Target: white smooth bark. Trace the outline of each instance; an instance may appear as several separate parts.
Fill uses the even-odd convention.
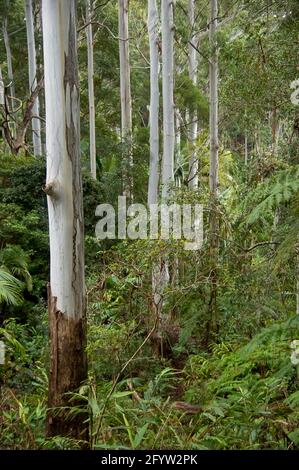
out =
[[[119,10],[119,50],[120,72],[120,84],[121,106],[121,131],[122,141],[126,146],[125,157],[123,163],[124,194],[131,198],[132,194],[132,183],[131,172],[133,164],[132,147],[132,105],[131,94],[130,75],[129,52],[129,0],[118,0]]]
[[[4,106],[5,104],[5,91],[4,84],[3,80],[1,66],[0,68],[0,106]],[[3,127],[2,128],[2,133],[3,145],[4,149],[6,148],[6,144],[5,135]]]
[[[90,142],[90,169],[92,178],[96,180],[96,145],[95,122],[95,110],[94,87],[94,68],[93,45],[93,33],[91,19],[92,21],[92,7],[91,0],[87,0],[86,7],[86,17],[88,25],[86,29],[87,40],[88,60],[88,82],[89,104],[89,120]]]
[[[1,66],[0,69],[0,105],[4,105],[5,103],[5,97],[4,88],[4,84],[3,80]]]
[[[246,166],[248,163],[248,137],[247,130],[245,131],[244,144],[244,162]]]
[[[174,156],[175,136],[174,113],[174,80],[173,76],[174,64],[174,59],[173,42],[174,36],[173,13],[173,0],[162,0],[161,6],[162,40],[162,79],[163,101],[163,147],[162,170],[162,198],[166,200],[168,199],[170,186],[174,180]]]
[[[196,142],[198,134],[198,120],[196,112],[190,112],[189,115],[190,122],[189,127],[188,138],[191,149],[191,153],[189,163],[189,187],[194,190],[198,190],[198,161],[196,149]],[[195,86],[197,85],[197,79],[198,65],[197,52],[193,46],[189,42],[188,47],[188,61],[189,77],[192,81]],[[195,28],[195,9],[194,0],[189,0],[188,5],[188,11],[189,25],[192,33],[190,38],[191,43],[197,46],[197,38],[194,32]]]
[[[25,3],[26,27],[27,35],[28,59],[29,81],[29,86],[30,94],[36,88],[37,84],[37,77],[36,54],[35,40],[34,29],[34,24],[32,6],[32,0],[26,0]],[[32,126],[32,132],[33,150],[35,156],[42,155],[41,127],[39,116],[39,99],[38,95],[34,101],[32,109],[32,113],[33,117],[31,122]]]
[[[182,167],[181,150],[181,123],[178,109],[176,109],[175,116],[175,170],[177,175],[175,179],[175,183],[177,187],[181,187],[182,179],[182,177],[180,173]]]
[[[12,109],[14,108],[15,88],[14,83],[14,79],[12,63],[12,57],[9,38],[7,27],[8,23],[7,17],[5,17],[3,21],[3,34],[6,53],[7,63],[8,77],[10,84],[9,89],[10,87],[10,94],[12,102]],[[7,4],[7,8],[11,7],[10,6],[8,1]]]
[[[160,66],[159,61],[159,20],[156,0],[148,0],[148,29],[150,52],[150,116],[149,120],[150,132],[150,156],[149,173],[148,196],[148,204],[156,204],[158,200],[159,174],[159,93],[159,70]]]
[[[82,192],[80,161],[79,86],[77,72],[76,31],[76,17],[74,0],[43,0],[44,71],[45,77],[46,131],[47,161],[47,182],[45,190],[48,196],[49,231],[50,239],[50,276],[51,294],[56,302],[56,309],[68,318],[77,320],[83,317],[85,306],[84,254]]]
[[[210,172],[209,176],[210,198],[211,207],[210,220],[210,252],[209,256],[211,265],[210,270],[210,292],[209,309],[210,317],[207,325],[206,338],[206,342],[208,345],[213,336],[218,334],[218,321],[217,298],[217,271],[219,244],[218,236],[219,228],[219,222],[217,213],[218,191],[218,155],[219,151],[218,136],[218,55],[216,38],[217,20],[218,9],[217,8],[217,0],[210,0],[210,27],[209,36],[211,52],[209,64],[210,100]]]
[[[210,46],[212,49],[209,65],[210,96],[210,123],[209,121],[210,129],[210,177],[209,179],[211,195],[215,198],[217,197],[218,189],[218,160],[219,156],[218,127],[218,55],[216,37],[218,8],[217,1],[219,0],[210,0],[210,23],[209,34]]]

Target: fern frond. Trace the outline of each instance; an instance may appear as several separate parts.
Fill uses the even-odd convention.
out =
[[[0,302],[5,302],[8,304],[17,305],[21,302],[22,298],[21,293],[23,287],[23,283],[16,278],[4,269],[0,267]]]
[[[263,184],[258,187],[256,191],[256,195],[258,200],[255,208],[249,214],[245,221],[245,225],[251,225],[258,221],[264,219],[278,207],[291,201],[295,194],[299,192],[299,171],[289,170],[279,173],[273,182],[273,179],[267,184]],[[251,200],[254,199],[251,195]]]

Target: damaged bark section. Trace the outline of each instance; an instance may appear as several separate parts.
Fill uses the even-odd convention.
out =
[[[85,318],[74,319],[66,316],[56,308],[56,298],[51,295],[51,290],[49,285],[48,290],[48,303],[50,338],[50,360],[48,413],[47,428],[47,435],[50,436],[60,435],[67,436],[81,440],[88,441],[88,421],[82,425],[83,421],[87,420],[89,412],[76,414],[67,408],[77,406],[84,405],[84,402],[71,400],[71,395],[68,395],[69,392],[74,392],[78,390],[78,385],[86,380],[87,364],[85,350],[85,333],[86,329]],[[64,406],[68,409],[59,409]]]

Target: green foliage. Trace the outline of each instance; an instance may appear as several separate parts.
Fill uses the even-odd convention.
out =
[[[295,406],[297,395],[296,390],[297,378],[296,369],[290,362],[290,342],[299,335],[299,321],[296,316],[283,323],[275,323],[261,332],[246,345],[241,348],[231,351],[232,345],[221,344],[213,347],[213,358],[208,358],[204,355],[191,356],[188,368],[190,385],[185,395],[186,399],[200,404],[203,411],[194,425],[195,432],[192,441],[193,448],[206,449],[247,449],[284,448],[289,445],[297,449],[296,431],[298,424],[298,412]]]
[[[180,112],[180,148],[176,147],[175,174],[181,176],[181,186],[173,188],[172,201],[179,203],[202,203],[204,207],[204,244],[199,252],[187,252],[179,240],[97,241],[94,237],[96,206],[104,202],[117,206],[117,198],[123,191],[122,177],[125,160],[132,143],[120,143],[120,80],[117,2],[95,2],[93,29],[97,172],[98,181],[91,180],[89,173],[89,122],[85,1],[78,1],[78,42],[81,125],[80,149],[83,177],[86,275],[87,281],[87,351],[89,366],[88,380],[71,393],[72,405],[69,411],[75,415],[88,411],[92,449],[299,449],[298,377],[290,359],[290,342],[299,336],[298,318],[293,316],[296,307],[297,279],[299,185],[298,170],[298,111],[290,101],[290,82],[298,77],[298,27],[299,9],[298,0],[234,2],[230,0],[219,2],[219,124],[219,199],[216,205],[210,203],[209,176],[209,75],[208,4],[200,0],[195,2],[196,22],[192,31],[188,21],[188,1],[175,2],[175,106]],[[33,159],[30,125],[26,137],[26,156],[10,156],[0,134],[0,338],[6,345],[5,365],[0,365],[0,425],[1,449],[78,449],[81,442],[66,436],[45,437],[49,359],[46,311],[46,288],[49,277],[49,253],[47,199],[42,189],[45,182],[45,158]],[[130,52],[133,134],[132,138],[134,202],[146,204],[149,166],[149,114],[150,88],[146,0],[130,0]],[[7,15],[18,109],[13,118],[20,123],[29,92],[27,70],[24,66],[27,50],[23,0],[0,1],[1,22]],[[216,270],[218,326],[217,342],[207,341],[210,318],[212,269],[210,217],[214,212],[218,216],[219,226]],[[152,272],[165,259],[169,268],[170,282],[163,292],[163,334],[148,335],[156,319],[152,301]],[[187,52],[190,39],[197,43],[195,33],[199,32],[198,55],[199,65],[196,87],[189,76]],[[195,149],[199,163],[199,191],[189,191],[188,184],[190,155]],[[42,41],[39,18],[39,1],[34,1],[37,60],[41,65]],[[191,113],[196,113],[200,131],[195,143],[188,142],[189,121]],[[159,119],[161,152],[163,139],[162,84],[160,80],[161,103]],[[7,64],[3,58],[1,66],[5,86],[8,87]],[[44,114],[43,91],[40,95],[41,118]],[[4,41],[0,42],[0,55],[5,59]],[[247,162],[245,166],[245,140],[247,145]],[[156,351],[163,348],[163,357]]]
[[[273,210],[282,205],[290,202],[291,198],[295,197],[299,189],[299,177],[297,168],[278,173],[268,181],[264,183],[260,183],[247,199],[246,204],[247,206],[250,201],[250,205],[256,205],[247,218],[246,223],[250,225],[266,218],[273,213]]]
[[[22,283],[16,278],[4,269],[0,267],[0,303],[5,302],[9,304],[16,305],[20,303],[21,299]]]

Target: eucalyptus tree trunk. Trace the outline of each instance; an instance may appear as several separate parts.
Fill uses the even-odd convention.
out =
[[[10,85],[9,86],[11,100],[12,102],[12,107],[11,105],[12,111],[14,107],[15,93],[14,78],[12,62],[12,57],[9,38],[7,27],[8,27],[8,21],[7,16],[5,16],[3,22],[3,35],[6,53],[7,65],[8,77]],[[9,10],[10,6],[10,1],[6,0],[6,5],[7,11]]]
[[[175,183],[176,187],[181,187],[182,180],[181,169],[182,165],[181,156],[181,123],[179,115],[179,111],[180,110],[176,109],[175,114]]]
[[[159,20],[156,0],[148,0],[148,29],[150,52],[150,116],[149,120],[150,132],[150,156],[149,173],[148,196],[148,204],[157,204],[158,200],[159,174],[159,94],[159,70],[160,66],[159,61]]]
[[[210,172],[209,176],[210,198],[210,254],[211,268],[210,273],[211,284],[209,308],[210,306],[210,317],[208,321],[207,334],[207,342],[209,342],[212,336],[216,335],[218,331],[217,298],[217,270],[219,242],[218,239],[219,223],[217,210],[218,202],[218,162],[219,156],[218,127],[218,50],[216,37],[218,9],[217,0],[210,0],[210,16],[209,37],[211,52],[209,64],[210,100],[210,117],[209,121],[210,135]]]
[[[4,106],[5,104],[5,89],[3,80],[1,66],[0,69],[0,106]],[[3,146],[4,152],[6,148],[6,143],[4,129],[2,126],[1,132],[2,132]]]
[[[248,134],[246,129],[244,139],[244,161],[246,167],[248,163]]]
[[[8,106],[11,113],[13,113],[15,106],[15,91],[14,78],[12,62],[12,56],[8,32],[8,20],[6,15],[3,20],[3,35],[6,54],[7,64],[7,70],[8,74],[9,86],[10,99],[8,101]],[[11,132],[11,134],[14,138],[16,134],[16,127],[15,122],[11,120],[8,124]],[[8,12],[10,8],[10,0],[5,0],[5,5]],[[9,107],[9,101],[11,102]]]
[[[26,26],[27,34],[28,60],[29,76],[29,86],[30,94],[37,86],[37,77],[36,54],[35,40],[34,29],[34,24],[32,6],[32,0],[26,0],[25,4]],[[39,98],[40,97],[36,96],[32,109],[32,114],[33,116],[31,121],[32,129],[32,137],[34,156],[42,155],[41,128],[39,116]]]
[[[86,29],[87,40],[88,60],[88,83],[89,105],[89,120],[90,142],[90,169],[92,178],[96,180],[96,145],[95,122],[95,110],[94,87],[94,68],[93,45],[93,30],[91,20],[92,22],[92,12],[93,8],[91,2],[91,0],[87,0],[86,5],[86,17],[88,25]]]
[[[132,149],[132,105],[131,94],[130,75],[129,52],[129,0],[118,0],[119,10],[119,50],[120,72],[120,86],[121,108],[121,134],[124,151],[123,152],[123,192],[128,198],[132,198],[132,189],[133,184],[132,177],[133,158]]]
[[[198,161],[196,149],[196,143],[198,132],[198,118],[196,112],[188,112],[190,121],[188,135],[189,144],[191,149],[191,153],[189,163],[189,187],[194,190],[198,190]],[[190,44],[190,42],[197,47],[197,36],[195,33],[195,4],[194,0],[189,0],[188,7],[188,11],[189,23],[192,34],[191,35],[191,40],[188,45],[188,59],[189,77],[192,82],[196,87],[197,84],[197,79],[198,67],[197,52],[195,48]]]
[[[2,107],[5,103],[5,91],[4,84],[3,80],[1,66],[0,68],[0,104]]]
[[[295,270],[296,278],[296,314],[299,315],[299,235],[297,238],[297,242],[295,246],[296,264],[296,272]],[[278,217],[277,218],[278,220]]]
[[[162,45],[162,79],[163,111],[163,144],[162,167],[161,184],[162,182],[162,199],[163,203],[167,203],[170,195],[170,188],[174,181],[174,160],[175,138],[174,109],[174,104],[173,91],[174,93],[173,64],[173,0],[161,0],[161,7]],[[165,256],[161,256],[159,263],[155,268],[155,273],[157,284],[157,289],[155,298],[155,302],[157,306],[157,333],[156,338],[160,344],[158,344],[158,350],[163,356],[163,331],[166,326],[167,318],[163,313],[164,293],[165,289],[169,283],[170,278],[169,273],[169,264],[168,260]]]
[[[173,14],[173,0],[162,0],[161,6],[162,40],[162,80],[163,102],[163,146],[162,169],[162,198],[166,201],[169,196],[170,186],[174,180],[174,158],[175,136],[174,113],[174,79],[173,74],[174,66],[173,59],[174,55],[173,46],[174,35]]]
[[[48,290],[48,301],[50,332],[49,412],[47,426],[47,435],[66,435],[85,440],[88,436],[88,424],[84,423],[87,416],[83,413],[71,415],[65,411],[55,412],[52,408],[73,406],[69,396],[64,394],[78,389],[87,376],[87,365],[85,351],[85,312],[86,308],[84,270],[84,229],[80,159],[79,86],[78,79],[76,17],[76,0],[43,0],[43,27],[46,117],[47,173],[47,183],[43,190],[47,193],[49,222],[50,250],[50,282]]]
[[[160,94],[159,89],[159,73],[160,69],[159,56],[159,19],[156,0],[148,0],[148,31],[150,55],[150,110],[149,114],[150,140],[150,154],[149,171],[148,194],[148,205],[154,204],[158,204],[159,194],[159,98]],[[152,305],[154,317],[159,319],[162,306],[161,277],[161,270],[162,266],[161,261],[157,262],[153,262],[152,273]]]

